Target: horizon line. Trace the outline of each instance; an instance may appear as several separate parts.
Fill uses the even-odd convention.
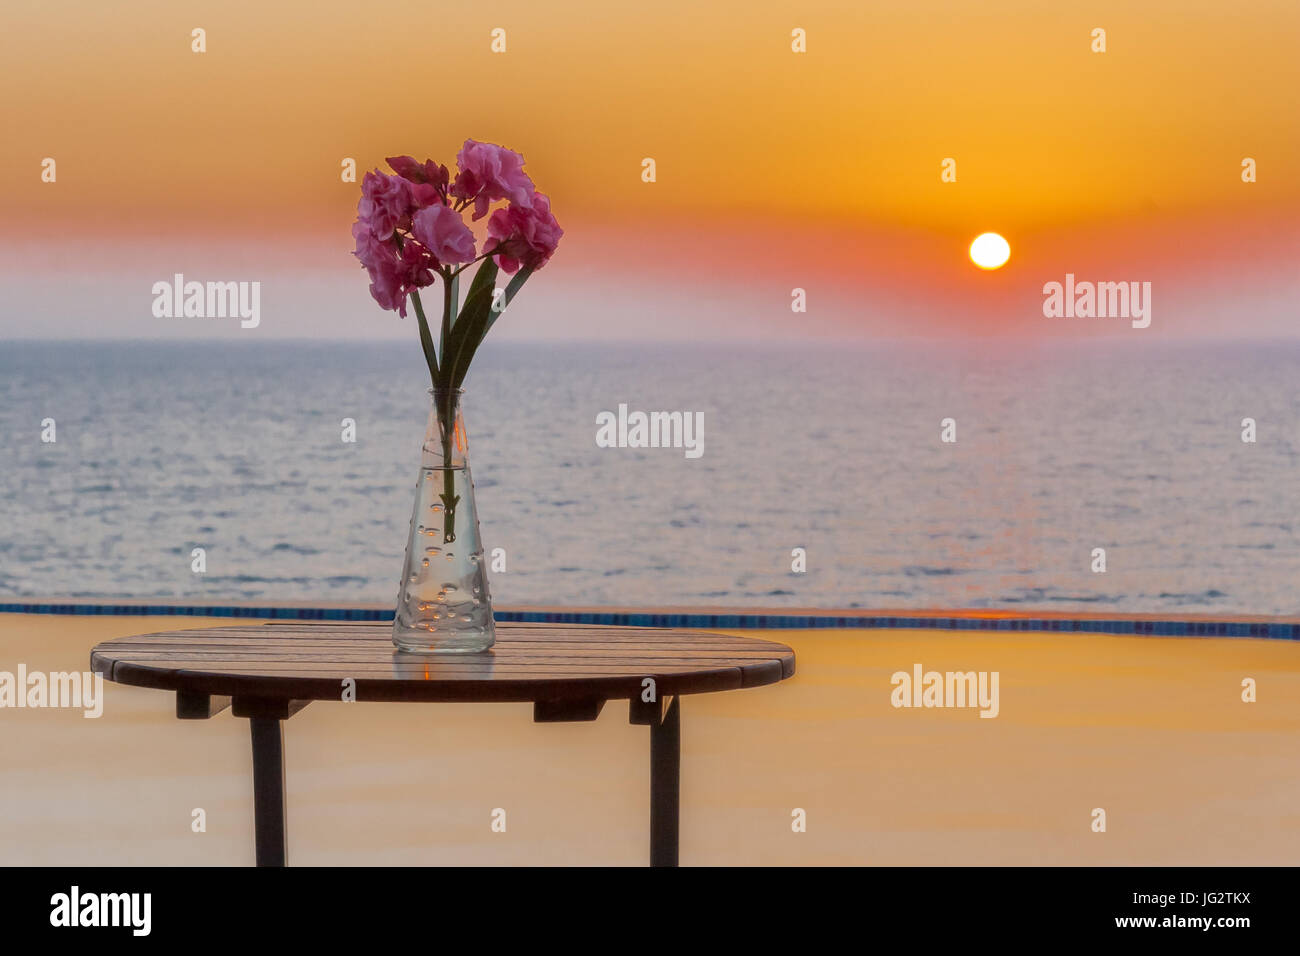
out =
[[[837,336],[769,336],[739,339],[733,336],[697,338],[646,338],[636,337],[597,339],[562,336],[499,338],[495,344],[505,346],[651,346],[684,347],[703,345],[723,345],[739,348],[819,348],[849,345],[863,347],[897,345],[942,347],[977,344],[996,346],[1013,342],[1035,346],[1063,346],[1112,345],[1123,342],[1140,347],[1194,345],[1288,345],[1300,343],[1300,329],[1291,335],[1229,336],[1218,334],[1190,334],[1177,338],[1166,336],[1134,336],[1122,331],[1104,335],[1075,336],[1061,335],[1048,336],[1010,333],[932,335],[859,337]],[[233,334],[222,336],[146,336],[130,335],[113,337],[0,335],[0,345],[14,344],[81,345],[170,344],[258,346],[266,343],[316,345],[396,345],[406,343],[408,339],[397,336],[340,336],[263,335],[259,337]]]

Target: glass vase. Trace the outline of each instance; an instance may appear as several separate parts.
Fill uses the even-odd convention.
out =
[[[473,485],[468,458],[468,443],[462,415],[462,390],[429,389],[433,404],[428,420],[393,630],[393,643],[403,651],[419,653],[469,653],[485,651],[494,643],[495,631]]]

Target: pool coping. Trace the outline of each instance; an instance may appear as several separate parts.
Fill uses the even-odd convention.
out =
[[[773,630],[854,629],[924,629],[1008,632],[1058,632],[1181,637],[1240,637],[1300,640],[1300,618],[1240,615],[1226,616],[1202,615],[1117,614],[975,609],[818,609],[697,607],[653,608],[563,607],[497,607],[494,618],[499,622],[555,623],[624,626]],[[0,613],[25,614],[130,616],[177,616],[382,622],[393,619],[392,606],[368,604],[268,602],[176,603],[117,600],[9,598],[0,600]]]

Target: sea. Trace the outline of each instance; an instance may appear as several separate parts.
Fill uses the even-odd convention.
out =
[[[794,608],[993,608],[1060,611],[1294,615],[1300,613],[1300,343],[1135,344],[1128,340],[1083,343],[631,344],[488,342],[466,380],[465,419],[494,603],[502,605]],[[427,373],[415,343],[223,341],[0,342],[0,596],[380,603],[395,602],[428,408]],[[698,458],[681,447],[600,447],[598,417],[625,412],[679,411],[702,423]]]

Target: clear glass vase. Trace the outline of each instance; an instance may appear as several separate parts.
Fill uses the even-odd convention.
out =
[[[487,650],[494,643],[495,631],[461,406],[463,390],[429,389],[434,404],[429,415],[394,624],[392,641],[403,651],[422,653],[469,653]]]

